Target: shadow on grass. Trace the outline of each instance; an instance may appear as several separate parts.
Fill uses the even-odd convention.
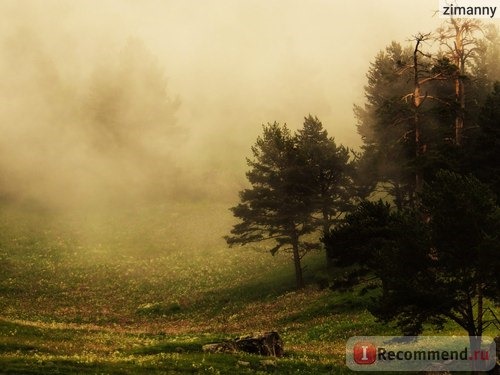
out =
[[[299,322],[305,322],[322,317],[336,315],[355,315],[367,311],[373,304],[372,300],[374,293],[368,293],[361,295],[355,291],[350,291],[348,292],[331,292],[313,302],[311,305],[297,313],[289,315],[279,321],[280,324],[285,324]]]
[[[118,374],[140,374],[144,373],[153,374],[167,374],[176,372],[166,371],[156,366],[137,366],[132,363],[122,362],[99,362],[87,363],[74,360],[66,360],[54,359],[42,360],[35,358],[23,357],[25,358],[0,358],[0,374],[21,374],[25,375],[38,374]],[[190,372],[195,374],[195,371]]]
[[[0,342],[0,354],[2,353],[19,352],[33,352],[38,351],[41,349],[40,348],[34,345],[30,344],[26,344],[15,342]],[[48,352],[45,349],[44,352]]]
[[[282,267],[264,277],[260,277],[259,280],[249,282],[230,287],[216,288],[204,292],[203,296],[187,307],[183,309],[183,313],[190,314],[202,311],[210,317],[214,317],[220,315],[221,311],[231,309],[238,311],[246,305],[255,302],[265,302],[270,301],[284,294],[292,291],[296,291],[295,278],[292,267],[292,262],[288,268]],[[304,278],[306,285],[311,285],[316,284],[316,271],[324,267],[323,263],[318,260],[318,253],[317,256],[304,265]]]
[[[138,357],[132,360],[118,360],[89,362],[73,360],[63,360],[55,358],[44,360],[26,357],[22,358],[0,358],[0,374],[6,374],[189,374],[225,374],[229,375],[240,374],[323,374],[346,374],[350,373],[347,369],[329,364],[315,363],[298,359],[273,359],[252,355],[206,354],[184,354],[172,356],[156,356],[145,360]]]

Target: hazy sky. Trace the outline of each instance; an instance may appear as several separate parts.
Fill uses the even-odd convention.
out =
[[[441,21],[432,15],[438,4],[437,0],[400,1],[280,0],[149,0],[94,1],[88,0],[64,1],[47,0],[29,1],[18,0],[10,1],[1,0],[2,33],[11,32],[17,27],[33,27],[48,48],[53,50],[63,66],[68,54],[82,64],[114,49],[120,49],[128,38],[140,38],[159,60],[169,81],[171,94],[178,95],[182,103],[179,121],[192,129],[201,130],[206,137],[216,136],[219,129],[236,133],[258,133],[261,123],[271,121],[287,122],[293,127],[298,126],[307,113],[317,115],[338,139],[349,144],[356,144],[360,141],[353,131],[352,104],[360,101],[369,61],[392,40],[404,41],[417,32],[431,30]],[[256,130],[247,132],[248,127]]]
[[[436,28],[442,21],[434,14],[439,0],[380,0],[376,1],[302,0],[77,0],[70,1],[42,0],[0,0],[0,36],[2,44],[0,59],[17,51],[19,61],[32,52],[30,44],[23,50],[23,37],[16,39],[15,35],[27,33],[36,41],[58,73],[76,86],[101,63],[110,59],[131,40],[139,40],[157,60],[167,79],[169,96],[178,97],[181,104],[177,113],[177,123],[186,129],[187,135],[182,151],[178,153],[180,160],[197,161],[221,170],[232,165],[242,166],[251,146],[260,132],[262,123],[277,121],[296,129],[308,113],[318,116],[328,130],[338,141],[350,146],[358,146],[360,142],[352,113],[352,104],[362,102],[366,70],[376,54],[393,40],[404,42],[420,31],[427,32]],[[6,121],[3,117],[1,128],[16,126],[16,121]],[[3,95],[10,90],[5,81],[0,87]],[[4,76],[10,74],[5,66],[1,71]]]
[[[369,62],[377,52],[394,39],[403,41],[419,31],[431,30],[441,21],[432,15],[438,1],[413,1],[259,0],[182,1],[152,1],[104,2],[106,6],[98,11],[87,8],[87,14],[78,13],[91,25],[107,30],[111,25],[116,26],[111,32],[116,40],[128,36],[136,36],[144,41],[165,65],[166,73],[170,80],[172,92],[180,96],[182,103],[182,122],[201,131],[207,137],[216,136],[218,128],[233,133],[254,134],[259,131],[261,123],[271,121],[287,122],[292,127],[298,126],[307,113],[316,114],[338,139],[349,144],[357,144],[359,140],[353,129],[352,104],[360,100]]]

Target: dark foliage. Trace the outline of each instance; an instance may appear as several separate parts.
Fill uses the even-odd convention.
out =
[[[321,122],[309,115],[305,120],[303,128],[293,136],[287,127],[274,123],[263,127],[263,133],[252,148],[253,158],[246,161],[250,169],[246,174],[251,187],[240,192],[240,203],[231,209],[240,222],[234,225],[230,236],[225,237],[227,243],[231,246],[271,240],[270,251],[273,255],[281,249],[292,253],[295,270],[297,288],[303,287],[301,258],[310,251],[320,249],[322,244],[305,236],[321,230],[327,231],[341,213],[349,207],[349,189],[350,179],[349,150],[336,144],[323,128]]]
[[[422,219],[421,213],[408,210],[393,212],[388,204],[381,202],[363,202],[356,211],[347,216],[343,224],[329,233],[324,239],[325,245],[339,266],[360,266],[370,268],[381,281],[381,294],[371,312],[383,321],[395,321],[404,334],[419,334],[424,323],[429,322],[439,325],[447,318],[454,320],[472,335],[479,335],[489,322],[484,310],[475,310],[471,307],[486,297],[496,301],[500,301],[500,259],[499,254],[500,212],[493,195],[488,187],[472,176],[464,176],[448,171],[440,171],[433,182],[426,186],[422,195],[422,209],[426,216]]]

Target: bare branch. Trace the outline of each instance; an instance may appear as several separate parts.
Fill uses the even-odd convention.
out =
[[[437,80],[445,80],[448,78],[443,75],[442,73],[438,73],[433,76],[423,79],[420,81],[419,82],[420,85],[422,85],[426,83],[427,82]]]
[[[414,94],[412,93],[408,93],[410,94],[407,94],[400,99],[404,101],[407,103],[409,98],[412,98]]]

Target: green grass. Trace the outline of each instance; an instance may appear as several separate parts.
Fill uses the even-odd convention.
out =
[[[112,212],[87,211],[69,214],[4,206],[0,211],[0,374],[143,374],[211,373],[216,374],[309,374],[348,373],[344,357],[346,338],[357,335],[388,335],[397,333],[394,329],[377,322],[368,312],[372,292],[360,295],[360,289],[341,293],[319,288],[317,284],[323,261],[323,254],[311,254],[305,258],[305,275],[309,286],[303,291],[295,292],[292,262],[287,254],[270,255],[264,246],[228,249],[222,238],[230,230],[233,220],[225,205],[200,202],[186,205],[174,204],[152,207],[123,208]],[[204,354],[201,349],[204,344],[232,338],[249,333],[277,329],[285,342],[286,357],[263,363],[267,358],[245,354]],[[460,329],[449,323],[443,333],[461,334]]]

